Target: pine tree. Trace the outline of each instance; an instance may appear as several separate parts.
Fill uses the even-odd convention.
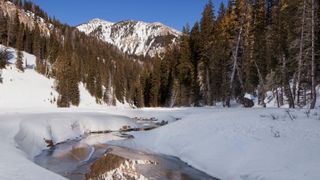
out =
[[[4,48],[0,48],[0,69],[4,69],[6,66],[8,62],[9,56],[9,54],[8,49]]]
[[[201,39],[200,34],[200,29],[199,24],[200,23],[196,22],[193,27],[190,34],[190,40],[189,44],[190,48],[190,56],[193,66],[193,75],[192,79],[193,85],[194,101],[193,99],[194,106],[198,106],[197,107],[201,105],[202,97],[200,93],[200,87],[198,79],[199,75],[198,69],[199,70],[198,66],[200,62],[201,56],[201,47],[200,43]]]
[[[201,59],[198,66],[199,68],[198,73],[199,71],[199,78],[201,93],[204,97],[204,103],[208,105],[212,105],[212,100],[210,76],[210,66],[211,62],[213,59],[213,49],[211,45],[212,45],[214,29],[214,24],[215,18],[213,9],[213,5],[211,0],[209,0],[208,4],[206,4],[205,8],[202,14],[202,18],[200,22],[201,42]]]
[[[178,61],[177,67],[177,77],[179,81],[179,102],[178,104],[182,106],[187,106],[191,104],[192,100],[193,74],[193,65],[191,60],[190,39],[190,31],[188,26],[187,26],[183,28],[183,33],[181,37],[180,48],[180,57]]]
[[[157,59],[154,66],[154,69],[150,76],[150,97],[149,104],[151,107],[155,107],[159,106],[158,101],[159,103],[159,98],[160,80],[160,59]]]
[[[135,91],[134,95],[135,94],[133,98],[134,104],[135,106],[139,108],[144,107],[144,102],[143,91],[142,86],[140,82],[140,79],[136,81],[135,86]]]
[[[267,69],[268,65],[266,59],[266,51],[267,47],[266,40],[267,17],[266,19],[265,1],[263,0],[257,0],[254,9],[254,18],[255,16],[254,23],[254,38],[254,42],[253,46],[254,50],[253,57],[256,68],[257,75],[256,79],[259,84],[255,84],[255,86],[259,85],[259,103],[260,105],[264,105],[264,97],[265,91],[263,90],[264,82],[264,77],[266,77],[267,73]]]
[[[24,72],[23,61],[23,54],[22,52],[23,48],[23,44],[24,30],[24,26],[22,25],[20,25],[19,30],[17,36],[17,40],[16,45],[17,49],[17,53],[16,68],[23,72]]]
[[[99,102],[100,102],[100,101],[102,98],[103,93],[102,90],[101,75],[98,73],[96,76],[95,89],[95,93],[96,101]]]
[[[62,50],[59,54],[56,64],[55,63],[56,75],[57,86],[56,88],[59,95],[57,103],[59,107],[68,107],[71,105],[78,106],[80,102],[80,95],[76,73],[74,67],[74,60],[72,56],[72,47],[69,41],[67,40]]]
[[[23,61],[23,55],[22,51],[18,50],[17,53],[16,68],[23,72],[24,72]]]
[[[37,23],[35,23],[36,25],[35,30],[33,32],[33,37],[32,48],[32,52],[36,57],[36,69],[39,73],[44,74],[44,68],[45,70],[41,57],[41,40],[40,31],[39,27]]]
[[[0,43],[3,44],[7,44],[8,28],[7,30],[8,26],[8,18],[2,13],[0,13],[0,25],[1,23],[0,30]]]

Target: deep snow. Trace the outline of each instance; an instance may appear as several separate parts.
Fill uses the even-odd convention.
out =
[[[17,112],[13,110],[0,113],[0,135],[2,139],[0,151],[0,179],[37,179],[46,173],[48,179],[57,179],[57,176],[33,164],[32,157],[47,147],[42,138],[53,139],[56,143],[77,137],[88,131],[112,129],[117,129],[127,124],[134,127],[134,123],[127,117],[155,117],[161,120],[170,120],[173,122],[168,125],[152,131],[146,132],[133,133],[135,140],[122,142],[116,141],[114,143],[148,151],[176,156],[198,169],[206,172],[215,177],[228,180],[240,179],[253,180],[277,180],[308,179],[312,180],[320,178],[320,155],[320,112],[312,111],[307,118],[307,110],[291,110],[288,115],[287,109],[250,109],[234,108],[230,109],[212,108],[139,109],[113,108],[77,109],[41,109],[35,114],[36,108]]]
[[[237,108],[231,109],[209,108],[205,109],[187,109],[184,111],[190,113],[181,120],[164,127],[148,132],[142,132],[134,133],[135,139],[130,142],[122,142],[121,145],[167,154],[179,157],[183,160],[196,168],[206,172],[215,177],[227,180],[241,179],[250,180],[292,180],[307,179],[314,180],[320,178],[320,158],[319,154],[320,150],[320,112],[315,111],[311,112],[309,119],[307,116],[307,110],[294,110],[288,111],[284,109],[247,109]],[[293,121],[289,116],[294,117]]]

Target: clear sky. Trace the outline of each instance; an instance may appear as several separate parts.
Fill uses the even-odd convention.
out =
[[[179,30],[188,22],[191,27],[195,21],[199,20],[203,9],[208,0],[30,0],[37,4],[51,16],[54,16],[62,22],[73,26],[78,25],[94,18],[99,18],[114,22],[131,19],[136,20],[140,20],[148,22],[160,22]],[[227,2],[227,0],[212,0],[215,7],[218,8],[221,1]]]

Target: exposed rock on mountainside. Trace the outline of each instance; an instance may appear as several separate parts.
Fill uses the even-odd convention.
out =
[[[96,36],[102,40],[114,45],[124,52],[129,54],[140,55],[144,56],[148,55],[152,57],[156,55],[160,55],[165,52],[166,45],[176,43],[181,33],[178,31],[164,25],[160,23],[149,23],[138,21],[128,20],[115,23],[110,22],[99,19],[94,19],[86,23],[81,25],[77,27],[80,31],[87,33],[85,34]]]

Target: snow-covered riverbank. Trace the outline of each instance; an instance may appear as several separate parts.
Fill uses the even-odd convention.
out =
[[[142,147],[148,150],[180,157],[184,161],[188,163],[196,168],[206,172],[215,177],[227,180],[241,179],[252,180],[277,180],[308,179],[312,180],[320,178],[320,158],[319,154],[320,150],[320,113],[315,111],[308,114],[307,110],[292,110],[290,111],[283,109],[190,109],[185,111],[191,114],[186,116],[182,120],[149,132],[140,132],[134,133],[135,139],[130,143],[122,144],[131,147],[141,149]]]
[[[77,137],[88,131],[119,129],[125,125],[136,126],[130,118],[137,117],[156,118],[160,120],[168,120],[172,122],[168,125],[152,131],[132,133],[136,138],[130,143],[121,144],[134,148],[176,156],[198,169],[218,178],[230,180],[237,179],[259,180],[288,179],[319,179],[320,157],[320,112],[314,111],[308,114],[306,110],[266,109],[248,109],[236,108],[230,109],[208,108],[143,109],[139,110],[120,108],[112,108],[104,109],[38,109],[5,110],[0,112],[0,135],[2,139],[0,151],[0,179],[41,179],[45,177],[49,179],[57,179],[61,177],[38,166],[32,162],[32,157],[47,147],[43,139],[50,139],[55,142],[59,142]]]

